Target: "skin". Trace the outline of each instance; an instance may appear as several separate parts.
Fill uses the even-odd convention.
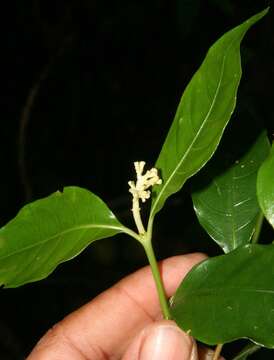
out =
[[[171,321],[162,320],[158,299],[151,272],[149,267],[145,267],[121,280],[111,288],[101,294],[84,306],[69,315],[47,332],[32,351],[26,360],[116,360],[120,359],[127,360],[137,360],[145,340],[150,334],[154,334],[158,329],[171,330],[174,339],[179,339],[182,346],[182,359],[197,359],[197,350],[193,339],[184,333]],[[159,263],[159,267],[168,298],[173,295],[182,279],[193,266],[206,258],[203,254],[196,253],[187,255],[172,257]],[[205,350],[203,350],[204,355],[200,354],[200,358],[206,359]]]

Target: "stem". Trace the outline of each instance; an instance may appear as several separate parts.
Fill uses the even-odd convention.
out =
[[[264,215],[261,211],[260,213],[257,220],[254,233],[252,239],[252,243],[254,244],[258,242],[259,237],[263,223],[264,217]]]
[[[121,232],[123,232],[127,234],[133,238],[141,243],[142,243],[142,237],[134,231],[126,227],[122,226],[121,228]]]
[[[223,344],[218,344],[215,349],[215,351],[213,355],[212,360],[218,360],[218,359],[220,355],[222,350]]]
[[[239,360],[252,354],[261,349],[261,346],[254,344],[248,344],[243,350],[232,359],[235,360]]]
[[[148,231],[147,233],[143,225],[140,213],[139,200],[139,195],[133,192],[133,201],[132,210],[135,223],[139,233],[139,236],[133,232],[129,234],[139,241],[143,246],[147,256],[150,265],[157,291],[161,309],[163,316],[165,320],[171,319],[171,315],[169,309],[167,298],[161,277],[159,271],[158,265],[155,256],[151,241],[152,237],[152,221],[150,221]]]
[[[143,242],[142,242],[151,268],[155,283],[158,294],[160,304],[163,315],[165,320],[171,319],[171,315],[169,309],[167,298],[165,291],[159,271],[158,265],[155,256],[153,248],[151,243],[151,239],[147,237],[145,237]]]
[[[139,234],[145,234],[145,230],[143,225],[140,213],[139,200],[138,198],[133,198],[133,205],[132,210],[135,223],[138,230]]]

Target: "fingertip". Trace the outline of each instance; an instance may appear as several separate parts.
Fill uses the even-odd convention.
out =
[[[166,359],[173,360],[198,360],[196,345],[192,338],[178,328],[178,326],[172,321],[164,320],[159,322],[149,325],[139,334],[128,348],[124,357],[123,360],[155,360],[153,359],[162,360]]]

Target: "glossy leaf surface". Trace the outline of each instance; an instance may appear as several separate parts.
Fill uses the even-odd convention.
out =
[[[123,231],[123,227],[118,221],[102,200],[87,190],[76,187],[67,187],[61,192],[56,192],[46,198],[34,202],[23,207],[15,218],[6,225],[0,229],[0,284],[6,287],[16,287],[26,283],[42,279],[52,272],[58,264],[74,257],[93,241],[111,236]]]
[[[172,316],[180,327],[202,342],[213,345],[221,343],[226,343],[241,338],[249,338],[258,344],[272,348],[274,348],[274,245],[266,245],[250,244],[239,248],[227,254],[206,260],[193,268],[183,281],[174,296],[171,307]]]
[[[177,110],[175,117],[155,166],[160,170],[163,184],[156,187],[154,192],[150,217],[150,222],[163,205],[168,197],[179,190],[187,179],[200,170],[213,154],[220,140],[226,126],[235,107],[237,91],[241,75],[240,44],[243,37],[249,28],[266,14],[266,9],[225,34],[210,48],[204,61],[189,83],[183,95]]]
[[[257,200],[256,187],[257,173],[260,166],[269,153],[269,142],[266,134],[264,131],[240,159],[234,159],[234,163],[220,173],[217,173],[214,177],[214,173],[225,159],[225,154],[223,151],[218,157],[214,157],[208,166],[198,176],[198,180],[204,181],[207,180],[206,186],[193,193],[192,197],[195,211],[200,223],[215,242],[219,244],[226,253],[242,245],[246,244],[250,241],[256,225],[260,210]],[[227,152],[231,151],[231,145]]]
[[[258,172],[257,187],[258,200],[261,208],[265,216],[274,229],[274,143],[272,146],[271,152],[269,156],[262,165]]]

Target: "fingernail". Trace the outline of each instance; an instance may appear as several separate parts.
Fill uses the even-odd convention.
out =
[[[139,360],[189,360],[189,359],[193,360],[196,358],[191,358],[193,347],[193,343],[190,337],[183,333],[180,329],[175,326],[169,325],[171,326],[162,325],[155,329],[145,338],[140,351],[139,356]]]

